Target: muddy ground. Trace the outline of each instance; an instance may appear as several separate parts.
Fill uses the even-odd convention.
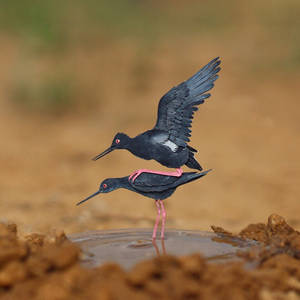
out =
[[[240,254],[244,261],[234,263],[216,264],[209,263],[199,253],[181,258],[165,255],[137,264],[131,271],[125,271],[118,265],[111,263],[92,269],[86,269],[80,266],[80,250],[66,238],[63,232],[50,235],[34,234],[18,237],[16,224],[0,225],[0,299],[176,299],[299,299],[300,289],[300,234],[296,231],[280,216],[273,214],[268,219],[267,223],[250,224],[236,236],[243,239],[253,239],[261,243],[246,252]],[[220,239],[234,235],[219,227],[213,226],[214,231],[219,234]]]

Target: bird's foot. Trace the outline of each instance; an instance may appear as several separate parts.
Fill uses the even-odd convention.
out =
[[[139,169],[141,170],[137,170],[130,175],[129,178],[129,182],[131,179],[133,183],[137,177],[142,173],[143,173],[145,169]]]
[[[177,168],[175,172],[163,172],[157,171],[146,169],[141,169],[136,171],[129,176],[129,182],[131,179],[133,183],[137,177],[142,173],[149,173],[161,175],[168,176],[180,177],[182,174],[183,173],[181,168]]]

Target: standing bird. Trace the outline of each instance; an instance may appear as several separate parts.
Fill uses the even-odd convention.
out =
[[[130,180],[129,176],[124,177],[120,178],[112,178],[106,179],[101,183],[98,191],[85,199],[76,204],[79,205],[93,197],[101,193],[107,193],[115,190],[120,188],[124,188],[156,200],[157,212],[157,216],[153,231],[152,240],[156,239],[156,234],[160,219],[161,212],[162,210],[162,215],[161,238],[164,239],[164,235],[166,216],[166,211],[164,207],[163,200],[171,196],[178,186],[182,185],[195,180],[204,176],[211,170],[207,170],[200,173],[194,172],[187,172],[183,173],[180,177],[169,176],[152,173],[145,172],[138,177],[134,182]]]
[[[205,66],[188,80],[173,88],[161,98],[159,103],[157,121],[154,128],[138,135],[132,138],[123,133],[116,134],[110,147],[103,152],[93,158],[93,160],[99,159],[115,149],[127,149],[133,154],[141,158],[148,160],[153,159],[165,166],[171,168],[176,168],[176,172],[161,172],[145,169],[141,169],[134,172],[130,177],[133,181],[143,172],[180,177],[182,173],[181,166],[185,165],[192,169],[203,170],[194,157],[194,153],[198,151],[187,144],[191,135],[191,126],[194,112],[198,110],[197,105],[204,103],[205,99],[209,98],[211,94],[205,93],[214,87],[214,82],[218,77],[217,73],[222,69],[219,66],[221,62],[218,56]]]

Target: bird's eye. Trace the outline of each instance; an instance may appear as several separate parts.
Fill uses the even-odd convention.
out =
[[[103,187],[104,189],[107,188],[107,184],[103,184]]]
[[[120,139],[116,139],[115,141],[117,145],[118,144],[120,143]]]

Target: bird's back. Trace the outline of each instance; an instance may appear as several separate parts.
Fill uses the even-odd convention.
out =
[[[128,182],[132,187],[138,191],[147,192],[160,192],[175,188],[186,183],[193,181],[206,175],[211,170],[207,170],[199,173],[195,172],[185,172],[179,177],[162,175],[150,173],[143,173],[138,176],[134,182],[130,181]]]

